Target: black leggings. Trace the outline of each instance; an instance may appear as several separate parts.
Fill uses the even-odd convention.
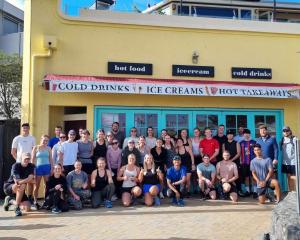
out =
[[[61,194],[63,194],[58,190],[54,190],[47,195],[45,199],[45,205],[50,208],[54,207],[58,208],[63,212],[65,212],[69,210],[69,207],[66,201],[61,198]]]
[[[180,197],[181,199],[185,196],[186,192],[186,189],[184,184],[180,184],[182,185],[176,185],[174,186],[176,190],[180,193]],[[171,197],[175,197],[176,196],[174,191],[173,190],[169,188],[167,191],[167,196],[171,198]]]

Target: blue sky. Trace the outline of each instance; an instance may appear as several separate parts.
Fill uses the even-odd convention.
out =
[[[152,5],[158,2],[160,2],[160,0],[116,0],[116,4],[112,7],[112,10],[117,11],[122,11],[129,12],[133,11],[134,6],[141,10],[145,9],[148,4]],[[79,13],[79,9],[82,8],[91,6],[95,1],[96,0],[62,0],[62,8],[63,10],[67,10],[68,14],[73,15],[75,15]],[[18,7],[22,9],[23,8],[24,0],[5,0],[7,1]],[[300,4],[300,0],[277,0],[277,2],[299,2]]]

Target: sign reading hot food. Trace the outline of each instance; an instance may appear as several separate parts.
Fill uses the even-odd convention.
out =
[[[272,79],[272,69],[268,68],[246,68],[232,67],[232,78],[237,78],[256,79]]]
[[[126,74],[145,75],[152,75],[152,64],[139,63],[135,63],[117,62],[108,62],[108,73],[122,74]]]
[[[214,67],[210,66],[199,66],[181,65],[172,65],[172,75],[175,76],[181,76],[200,77],[214,77]]]

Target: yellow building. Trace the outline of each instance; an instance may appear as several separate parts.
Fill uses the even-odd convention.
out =
[[[22,122],[29,122],[36,137],[44,133],[52,133],[55,125],[63,125],[65,129],[85,127],[93,133],[100,128],[108,130],[113,121],[119,121],[122,129],[128,136],[130,127],[136,126],[140,134],[145,134],[146,126],[153,126],[157,134],[164,128],[174,132],[188,127],[190,135],[195,126],[203,128],[208,126],[215,130],[218,124],[224,124],[226,128],[236,131],[239,126],[248,127],[252,132],[252,137],[256,137],[258,124],[265,123],[273,134],[280,140],[282,125],[289,125],[299,136],[300,111],[297,91],[291,91],[299,86],[300,68],[300,29],[299,24],[200,18],[139,14],[114,13],[108,11],[82,10],[79,17],[66,16],[60,10],[60,0],[25,0],[24,61],[22,107]]]

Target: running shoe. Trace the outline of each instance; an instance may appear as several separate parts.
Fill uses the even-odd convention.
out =
[[[171,203],[177,205],[178,203],[176,198],[174,197],[173,196],[172,201]]]
[[[15,210],[15,216],[18,217],[18,216],[22,216],[22,213],[19,206],[17,206]]]
[[[112,208],[112,202],[108,200],[105,200],[105,207],[108,208]]]
[[[61,210],[59,208],[55,207],[51,209],[53,210],[51,212],[55,214],[57,214],[61,213]]]
[[[4,211],[8,211],[9,209],[10,204],[11,206],[10,200],[13,199],[9,196],[6,196],[4,202],[3,206],[4,210]]]
[[[184,201],[183,199],[179,199],[177,205],[180,207],[184,207],[185,206]]]
[[[155,206],[160,206],[161,204],[159,197],[156,196],[154,199],[154,202]]]

